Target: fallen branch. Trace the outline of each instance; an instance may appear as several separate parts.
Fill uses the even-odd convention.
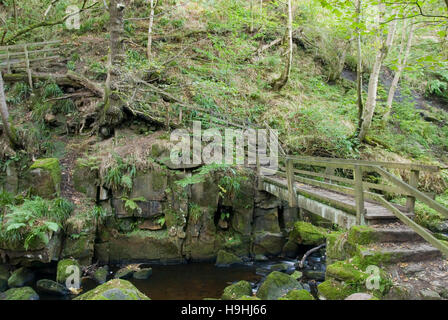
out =
[[[308,256],[317,251],[326,246],[326,243],[324,243],[319,246],[309,250],[309,251],[306,252],[299,264],[299,268],[302,269],[306,260],[308,257]]]

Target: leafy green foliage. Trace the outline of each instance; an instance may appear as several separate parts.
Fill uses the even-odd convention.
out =
[[[62,228],[65,221],[70,215],[73,209],[73,204],[65,199],[59,198],[52,200],[46,200],[39,197],[31,199],[25,199],[22,205],[17,205],[11,204],[7,205],[7,212],[3,219],[0,231],[0,243],[13,246],[15,247],[20,244],[27,250],[42,243],[45,245],[49,242],[49,234],[53,232],[57,232]]]

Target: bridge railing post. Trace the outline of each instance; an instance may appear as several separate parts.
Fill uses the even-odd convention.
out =
[[[409,180],[409,185],[416,189],[418,188],[419,176],[419,171],[417,170],[411,170]],[[412,213],[414,213],[415,209],[415,204],[416,198],[413,196],[407,196],[406,207],[407,212]]]
[[[355,191],[356,211],[356,224],[359,225],[364,225],[365,223],[365,217],[364,194],[362,177],[363,171],[362,166],[358,165],[355,165],[354,168]]]
[[[294,171],[293,160],[291,159],[287,159],[286,162],[286,172],[287,176],[288,192],[288,199],[289,207],[292,208],[297,208],[298,206],[297,202],[297,198],[295,186]]]

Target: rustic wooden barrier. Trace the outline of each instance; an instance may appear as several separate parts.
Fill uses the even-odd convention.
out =
[[[61,59],[57,52],[62,41],[48,41],[46,42],[41,42],[20,44],[8,46],[0,46],[0,68],[5,67],[9,75],[11,73],[11,69],[23,66],[26,70],[29,84],[32,89],[33,86],[32,67],[36,62],[40,62]]]

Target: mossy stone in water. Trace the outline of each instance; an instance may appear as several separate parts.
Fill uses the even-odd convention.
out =
[[[145,268],[138,271],[137,271],[133,274],[133,278],[135,279],[142,280],[148,279],[152,274],[152,268]]]
[[[7,292],[0,293],[0,300],[39,300],[39,295],[30,287],[23,287],[21,288],[13,288],[6,291]]]
[[[108,272],[108,268],[106,265],[105,267],[101,267],[99,268],[95,271],[93,276],[96,281],[100,284],[102,284],[106,282],[107,280]]]
[[[289,291],[286,295],[278,299],[281,300],[314,300],[314,298],[307,290],[303,289],[299,290],[293,290]]]
[[[151,300],[134,286],[128,281],[120,279],[113,279],[101,285],[94,289],[89,291],[84,294],[74,299],[76,300]]]
[[[72,274],[73,274],[73,270],[70,270],[74,267],[77,268],[81,271],[80,266],[78,262],[74,259],[65,259],[59,261],[57,267],[57,275],[56,279],[58,283],[65,284],[66,281],[68,277]],[[79,274],[81,275],[81,272]]]
[[[23,267],[14,271],[8,280],[8,286],[11,288],[23,287],[24,286],[28,283],[34,280],[34,273],[28,269],[24,267]]]
[[[242,259],[234,254],[232,253],[230,253],[224,250],[220,250],[218,253],[216,262],[216,266],[229,266],[235,264],[239,264],[243,263]]]
[[[240,298],[244,296],[250,296],[252,293],[252,287],[250,283],[246,281],[240,281],[236,283],[229,286],[225,288],[221,298],[223,300],[235,300]]]
[[[287,274],[276,271],[270,273],[262,284],[258,290],[257,295],[260,299],[265,300],[276,300],[281,297],[287,293],[291,290],[297,289],[298,290],[303,289],[302,285],[295,279]]]
[[[318,245],[324,243],[326,239],[327,234],[327,230],[324,228],[315,226],[309,223],[303,221],[299,221],[294,224],[294,227],[290,235],[290,239],[294,239],[297,243],[305,245]]]
[[[65,296],[70,294],[70,291],[63,285],[51,280],[45,279],[43,279],[36,282],[36,288],[38,292],[45,293],[57,296]]]

